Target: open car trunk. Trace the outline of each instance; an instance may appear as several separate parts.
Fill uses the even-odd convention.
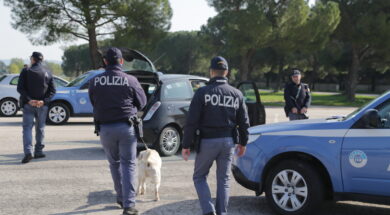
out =
[[[159,74],[156,70],[151,60],[144,55],[140,52],[136,50],[125,48],[120,48],[123,57],[125,62],[124,61],[123,69],[125,73],[132,75],[137,78],[141,85],[144,90],[145,94],[147,98],[147,104],[144,109],[138,111],[138,117],[143,117],[145,111],[149,108],[150,104],[154,99],[160,85]]]

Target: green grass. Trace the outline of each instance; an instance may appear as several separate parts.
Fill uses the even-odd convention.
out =
[[[356,100],[353,102],[348,102],[346,96],[339,94],[334,95],[320,94],[312,93],[312,105],[331,106],[342,106],[359,107],[376,98],[376,96],[368,96],[358,95],[356,96]],[[264,91],[260,92],[262,103],[266,106],[284,106],[285,102],[284,103],[283,92],[276,92],[278,93],[270,92],[262,92]]]

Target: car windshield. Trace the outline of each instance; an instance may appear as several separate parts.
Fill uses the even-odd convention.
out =
[[[0,83],[6,76],[7,75],[2,75],[1,77],[0,75]]]
[[[87,72],[86,74],[80,75],[80,76],[76,78],[67,85],[67,87],[69,87],[78,86],[82,84],[83,82],[89,75]]]
[[[136,71],[140,70],[145,71],[149,71],[154,72],[153,68],[151,66],[148,62],[141,60],[137,59],[133,59],[133,60],[129,62],[130,61],[125,61],[123,65],[123,70],[126,71]]]
[[[388,91],[386,92],[369,102],[368,102],[364,105],[363,105],[348,115],[344,118],[343,119],[343,120],[347,120],[351,118],[352,118],[363,109],[368,106],[369,106],[375,102],[379,99],[383,97],[389,93],[390,91]]]

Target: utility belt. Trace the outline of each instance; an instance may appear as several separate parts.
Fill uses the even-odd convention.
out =
[[[226,128],[213,128],[210,127],[202,129],[197,129],[195,133],[194,146],[196,152],[199,153],[200,151],[200,147],[201,139],[221,138],[225,137],[229,137],[233,138],[233,142],[236,144],[240,143],[239,142],[239,136],[238,129],[236,128],[224,127]]]
[[[98,136],[99,136],[100,130],[100,126],[103,125],[117,123],[128,123],[129,125],[134,127],[137,138],[141,139],[143,136],[143,126],[142,119],[134,115],[135,116],[131,116],[128,118],[110,121],[100,122],[95,120],[94,122],[95,126],[95,130],[94,133]]]

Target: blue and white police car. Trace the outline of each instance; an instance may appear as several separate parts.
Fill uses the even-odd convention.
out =
[[[264,192],[269,206],[278,214],[316,214],[312,211],[319,206],[323,200],[351,200],[384,204],[390,204],[390,90],[364,107],[358,109],[346,117],[335,117],[324,119],[303,120],[255,126],[249,129],[250,136],[246,155],[234,158],[232,169],[234,177],[238,183],[260,195]]]

